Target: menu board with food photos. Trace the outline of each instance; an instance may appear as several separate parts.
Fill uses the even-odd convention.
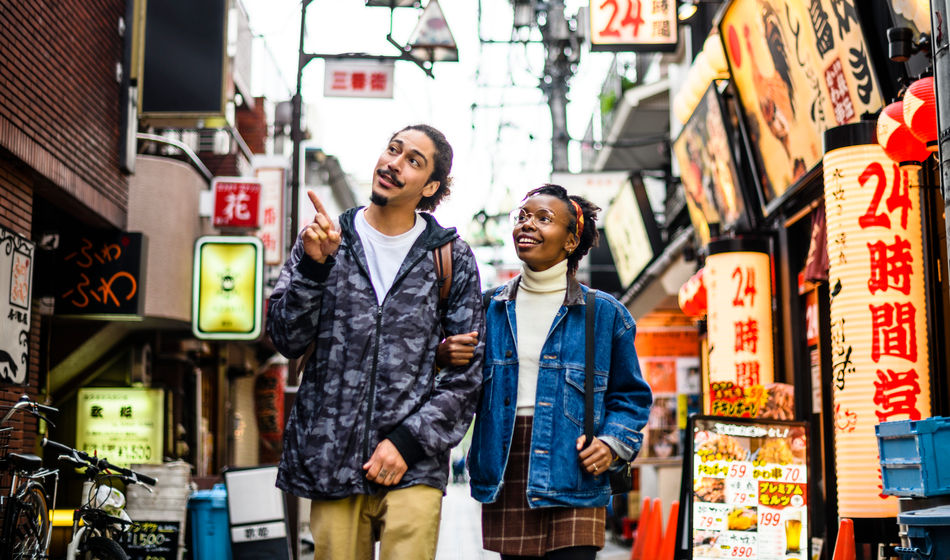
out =
[[[808,559],[808,514],[807,423],[783,421],[705,416],[693,416],[690,420],[687,444],[690,448],[692,483],[688,521],[690,558],[694,560],[733,558],[764,560],[804,560]]]

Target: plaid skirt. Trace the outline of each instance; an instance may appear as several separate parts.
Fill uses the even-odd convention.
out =
[[[494,503],[482,504],[482,523],[483,545],[485,549],[508,555],[527,556],[542,556],[550,551],[567,547],[586,546],[604,547],[605,541],[605,522],[606,512],[604,507],[585,508],[553,507],[530,509],[526,497],[532,416],[517,416],[504,483],[500,496]]]

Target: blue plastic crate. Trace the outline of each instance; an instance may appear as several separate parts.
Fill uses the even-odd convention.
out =
[[[193,560],[232,560],[226,487],[222,484],[216,484],[211,490],[198,490],[191,495],[188,504],[188,511],[190,519],[191,549]]]
[[[936,507],[906,512],[899,514],[898,523],[906,526],[906,534],[909,544],[896,549],[902,560],[940,560],[950,558],[950,506],[945,505]]]
[[[875,430],[877,435],[884,493],[890,495],[906,497],[926,497],[950,494],[950,422],[950,418],[942,417],[934,417],[917,421],[910,420],[885,422],[876,425]]]

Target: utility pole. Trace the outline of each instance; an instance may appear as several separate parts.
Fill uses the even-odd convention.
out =
[[[564,14],[564,0],[550,0],[546,5],[546,12],[542,12],[543,21],[538,21],[545,50],[544,74],[541,81],[541,88],[548,100],[552,121],[552,170],[556,172],[568,171],[568,148],[569,138],[566,115],[569,81],[573,74],[580,55],[575,34],[571,30]]]

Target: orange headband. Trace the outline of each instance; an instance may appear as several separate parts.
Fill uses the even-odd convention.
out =
[[[584,218],[583,213],[581,208],[573,199],[569,199],[573,206],[576,214],[577,226],[577,235],[579,240],[583,232],[584,224]]]

